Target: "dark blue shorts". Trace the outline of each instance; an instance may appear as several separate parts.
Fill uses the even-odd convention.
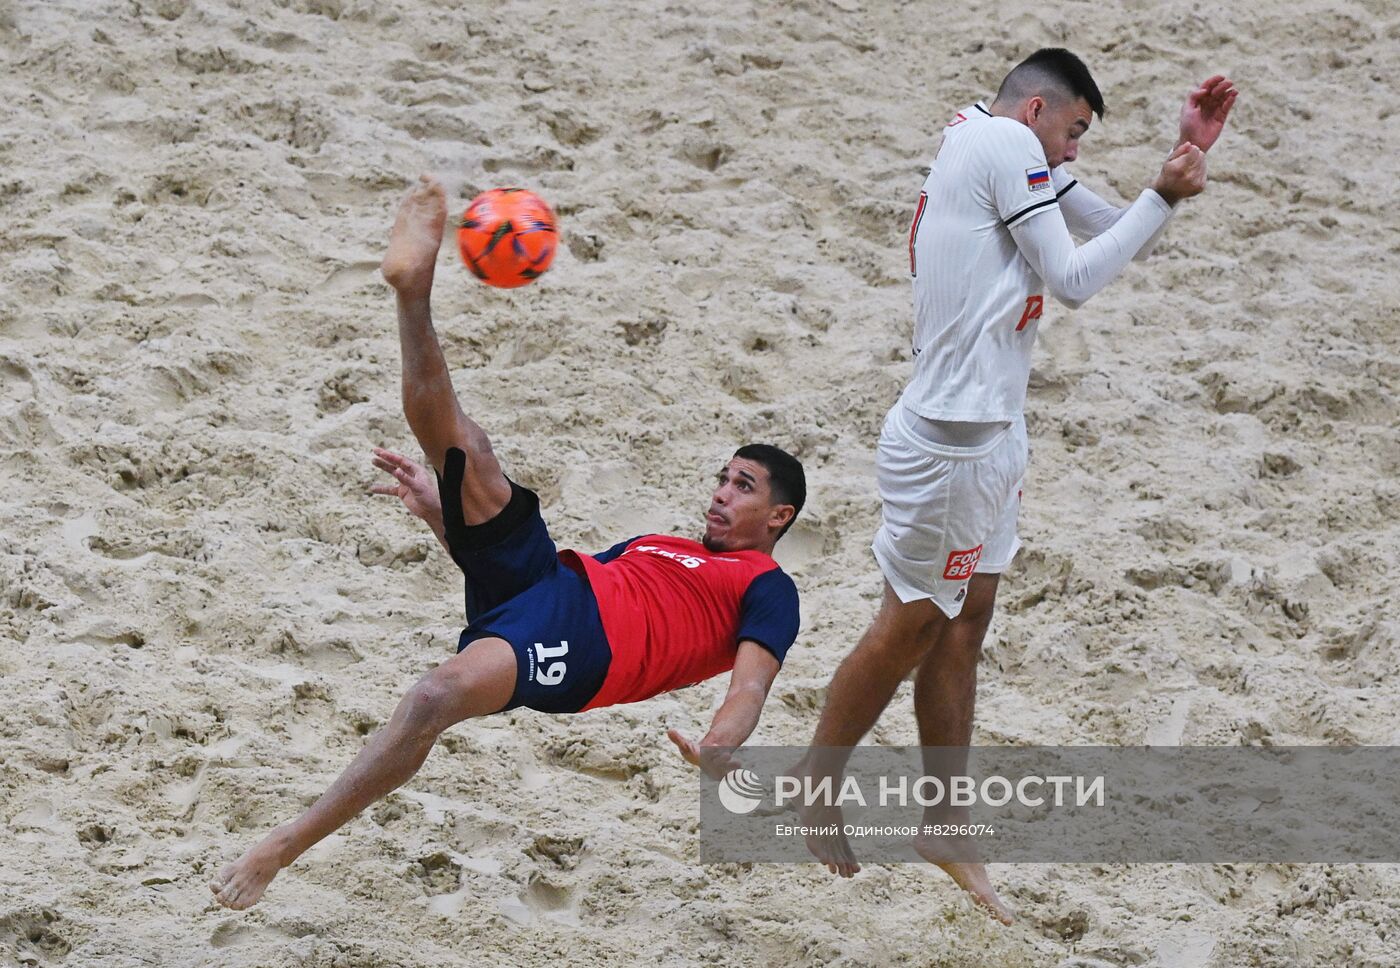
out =
[[[465,574],[467,626],[459,638],[458,652],[477,639],[495,637],[505,640],[515,652],[517,665],[516,687],[506,710],[523,706],[545,712],[577,712],[597,694],[607,674],[611,656],[594,596],[585,579],[559,562],[555,545],[540,514],[538,495],[512,482],[509,504],[494,518],[479,525],[465,525],[461,505],[461,484],[467,459],[462,449],[452,448],[447,451],[443,475],[438,479],[446,538],[452,557]]]

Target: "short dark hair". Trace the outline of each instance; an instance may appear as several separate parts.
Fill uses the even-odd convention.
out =
[[[747,444],[736,450],[734,457],[750,460],[763,466],[769,473],[771,490],[776,503],[792,505],[795,509],[793,516],[779,533],[778,538],[782,537],[795,521],[805,502],[806,494],[805,473],[801,461],[781,448],[767,444]]]
[[[1103,97],[1087,67],[1079,57],[1064,48],[1042,48],[1029,56],[1006,75],[997,94],[997,99],[1015,102],[1040,93],[1048,82],[1076,98],[1083,98],[1102,121],[1105,111]]]

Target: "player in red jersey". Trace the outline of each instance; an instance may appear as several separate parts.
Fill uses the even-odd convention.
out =
[[[457,655],[424,676],[331,787],[300,817],[275,829],[217,876],[210,887],[223,906],[242,910],[257,902],[275,875],[313,845],[413,776],[442,732],[459,721],[521,706],[548,712],[572,712],[641,700],[733,670],[728,690],[706,736],[697,743],[673,730],[668,734],[686,760],[718,778],[733,766],[729,753],[752,734],[774,678],[798,630],[797,590],[770,555],[805,501],[805,479],[798,459],[768,444],[742,446],[721,469],[707,510],[703,541],[659,535],[637,536],[595,556],[557,550],[540,515],[538,497],[504,476],[485,432],[460,409],[430,318],[430,292],[446,214],[444,191],[437,181],[424,177],[401,204],[381,271],[396,293],[403,363],[403,403],[408,423],[437,473],[436,489],[425,468],[391,451],[377,450],[374,463],[396,479],[373,490],[398,497],[429,525],[466,576],[468,626],[461,634]]]

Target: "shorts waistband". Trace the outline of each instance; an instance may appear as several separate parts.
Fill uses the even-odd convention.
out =
[[[985,458],[999,446],[1014,427],[1014,423],[1003,429],[984,443],[975,447],[966,448],[936,443],[925,439],[913,431],[910,424],[913,414],[900,402],[896,402],[889,415],[890,425],[901,442],[912,449],[929,456],[954,461],[970,461]]]

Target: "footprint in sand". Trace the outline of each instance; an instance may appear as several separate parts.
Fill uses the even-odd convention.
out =
[[[780,688],[776,694],[776,698],[787,708],[799,714],[812,714],[820,712],[825,700],[826,686],[806,686],[798,685]]]
[[[425,894],[432,896],[454,893],[460,888],[462,874],[462,866],[453,856],[443,851],[437,851],[418,858],[411,864],[405,874],[406,879],[419,885]]]
[[[1155,551],[1166,553],[1182,550],[1192,547],[1197,541],[1198,531],[1182,517],[1168,512],[1164,512],[1145,519],[1134,529],[1137,534],[1147,540]]]
[[[35,393],[30,369],[23,363],[14,358],[0,358],[0,403],[16,403],[31,398]]]
[[[62,915],[52,910],[30,908],[0,917],[0,949],[13,953],[16,957],[15,964],[40,966],[61,963],[71,951],[71,945],[54,927],[62,921]]]
[[[544,114],[543,119],[551,133],[560,144],[567,147],[581,147],[596,141],[602,133],[602,128],[589,120],[585,115],[575,111],[554,110]]]
[[[210,939],[211,945],[216,948],[222,948],[229,947],[244,943],[252,939],[256,932],[251,928],[237,921],[230,921],[219,925],[213,932]]]
[[[700,169],[713,172],[733,156],[734,152],[730,145],[709,138],[697,132],[691,132],[685,137],[676,153],[676,157]]]
[[[352,365],[341,367],[325,379],[318,392],[317,409],[320,414],[340,413],[356,404],[367,402],[376,386],[382,383],[382,370],[375,366]]]
[[[536,837],[532,844],[524,850],[526,855],[537,861],[552,863],[560,869],[571,870],[578,866],[585,853],[585,840],[581,837],[572,837],[544,834]]]
[[[100,823],[93,823],[79,830],[76,838],[86,847],[90,849],[98,849],[109,843],[115,835],[115,828],[109,825]]]
[[[550,913],[565,910],[572,906],[573,891],[569,888],[556,885],[542,875],[533,875],[521,899],[525,904],[538,913]]]
[[[268,648],[271,654],[285,657],[287,661],[307,670],[315,672],[334,672],[362,661],[362,656],[349,639],[337,636],[322,638],[315,635],[286,629],[273,638]]]
[[[614,744],[604,744],[572,737],[562,739],[546,744],[543,750],[544,755],[551,764],[594,778],[624,782],[639,774],[648,772],[652,765],[644,759],[646,754],[634,749]]]
[[[498,899],[498,910],[508,919],[521,926],[528,926],[541,917],[577,923],[577,915],[572,889],[558,886],[539,875],[534,875],[524,891],[517,896]]]
[[[618,327],[622,332],[624,342],[630,346],[646,345],[651,346],[658,344],[669,325],[669,319],[657,316],[649,316],[638,320],[619,322]],[[585,261],[593,261],[601,251],[601,244],[593,256],[574,251],[575,257]],[[570,249],[574,249],[575,237],[569,237]]]

